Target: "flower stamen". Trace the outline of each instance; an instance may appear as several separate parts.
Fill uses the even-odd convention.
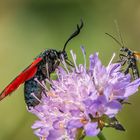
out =
[[[33,93],[31,93],[31,97],[32,96],[41,103],[42,101]]]
[[[70,50],[71,55],[73,60],[76,71],[77,72],[79,73],[79,70],[76,63],[76,55],[72,52],[74,51]]]
[[[62,63],[64,66],[67,72],[68,74],[69,72],[68,67],[67,66],[63,55],[61,55],[62,59]]]
[[[49,88],[48,90],[45,84],[40,82],[36,77],[35,80],[41,87],[42,87],[47,91],[49,91]]]
[[[112,62],[116,54],[114,52],[109,63],[107,67],[107,69],[108,69]]]
[[[86,70],[86,52],[84,46],[81,46],[81,48],[84,58],[84,66]]]
[[[49,80],[47,78],[46,81],[47,82],[51,85],[54,85],[52,86],[62,91],[63,92],[65,92],[65,90],[64,90],[55,84],[52,84],[54,83]]]

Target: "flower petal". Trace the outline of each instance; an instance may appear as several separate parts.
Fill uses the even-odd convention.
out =
[[[129,84],[128,85],[125,90],[125,92],[124,97],[128,97],[138,91],[138,87],[140,86],[140,78],[134,81]]]
[[[98,124],[96,123],[89,123],[85,125],[84,128],[85,132],[87,136],[97,136],[100,131],[101,130],[97,128],[98,126]]]

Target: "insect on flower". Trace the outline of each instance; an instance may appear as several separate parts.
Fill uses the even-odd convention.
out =
[[[139,77],[139,72],[137,64],[137,60],[140,60],[140,52],[133,51],[129,49],[126,47],[124,47],[124,44],[122,40],[121,36],[120,34],[121,42],[121,43],[113,36],[111,34],[107,33],[105,34],[109,36],[116,41],[121,47],[120,51],[123,52],[119,54],[120,59],[119,61],[123,67],[127,62],[127,64],[126,68],[124,72],[126,74],[128,74],[130,69],[132,70],[133,79],[138,79]]]
[[[67,69],[67,65],[61,67],[60,65],[56,71],[57,77],[55,80],[50,79],[51,85],[50,89],[45,91],[48,96],[42,94],[41,103],[27,111],[37,116],[38,118],[32,126],[32,129],[34,129],[34,134],[40,138],[40,140],[83,140],[87,136],[94,137],[98,135],[105,127],[109,127],[114,128],[118,130],[124,131],[125,129],[121,124],[116,118],[116,116],[123,106],[119,100],[127,101],[130,96],[137,92],[140,85],[140,78],[133,81],[131,79],[131,75],[129,74],[125,75],[125,74],[121,72],[121,63],[112,63],[115,56],[115,54],[113,54],[112,58],[107,66],[103,65],[99,57],[99,53],[91,54],[89,57],[89,67],[86,66],[86,54],[84,49],[82,46],[82,50],[84,59],[84,64],[77,64],[76,58],[77,58],[76,54],[71,50],[71,54],[73,61],[74,67]]]
[[[43,93],[43,89],[44,90],[41,83],[44,83],[45,85],[45,80],[50,78],[50,74],[55,71],[55,70],[62,61],[65,60],[65,62],[69,65],[73,65],[71,61],[68,58],[66,51],[66,47],[69,41],[80,33],[80,29],[81,30],[83,26],[83,22],[81,19],[81,23],[79,26],[77,23],[77,28],[75,32],[69,37],[64,45],[63,50],[59,51],[52,49],[47,49],[38,56],[35,59],[27,68],[23,71],[1,92],[0,96],[0,100],[1,100],[12,93],[14,91],[23,83],[25,83],[24,86],[24,93],[25,101],[28,107],[33,106],[33,107],[37,105],[39,102],[38,98],[39,99],[41,99],[41,93]]]

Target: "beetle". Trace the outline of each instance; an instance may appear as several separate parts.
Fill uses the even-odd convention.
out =
[[[39,100],[37,99],[41,99],[41,95],[44,89],[42,87],[39,83],[44,82],[48,77],[48,79],[50,78],[50,74],[55,71],[55,70],[63,60],[64,59],[67,64],[72,66],[72,63],[68,58],[66,51],[66,47],[69,41],[73,38],[79,34],[83,26],[83,22],[81,19],[81,23],[79,26],[77,23],[77,28],[71,35],[67,40],[64,45],[63,49],[60,51],[58,51],[54,49],[47,49],[35,58],[35,60],[24,70],[7,86],[5,88],[1,93],[0,96],[0,100],[1,100],[12,93],[14,91],[23,83],[24,83],[24,95],[25,101],[28,107],[35,107],[38,103],[39,105]]]

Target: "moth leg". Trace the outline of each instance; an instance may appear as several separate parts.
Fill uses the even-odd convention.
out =
[[[129,69],[131,68],[131,62],[127,67],[125,71],[124,70],[125,75],[129,73]]]
[[[122,61],[122,59],[127,57],[127,56],[123,54],[119,54],[119,57]]]
[[[47,78],[50,79],[50,76],[48,67],[48,63],[46,63],[46,70]]]
[[[121,64],[123,67],[126,63],[128,59],[126,55],[123,54],[119,54],[119,56],[120,60],[117,62],[121,63]]]
[[[74,66],[73,62],[68,59],[66,60],[66,64],[68,64],[70,66],[74,67]]]

